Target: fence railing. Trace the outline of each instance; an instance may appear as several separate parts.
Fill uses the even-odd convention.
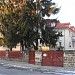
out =
[[[4,50],[5,51],[0,51],[0,58],[5,58],[6,56],[6,51]]]
[[[21,51],[12,51],[0,50],[0,58],[22,58],[23,56],[23,52]]]
[[[10,51],[8,55],[9,58],[22,58],[23,56],[23,52],[21,51]]]

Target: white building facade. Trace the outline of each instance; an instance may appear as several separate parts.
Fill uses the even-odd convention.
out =
[[[61,47],[60,46],[64,49],[62,50],[75,50],[75,27],[74,26],[70,26],[70,23],[58,23],[56,27],[57,32],[59,32],[63,35],[62,36],[61,38],[60,36],[57,42],[57,47]]]

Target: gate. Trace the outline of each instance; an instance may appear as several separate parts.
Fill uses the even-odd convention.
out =
[[[42,52],[42,65],[45,66],[63,66],[63,54],[65,53],[58,51],[46,51]]]
[[[5,51],[0,51],[0,58],[5,58],[6,56],[6,51],[4,50]]]
[[[31,64],[35,64],[35,51],[31,51],[30,53],[29,51],[29,63]]]
[[[10,51],[8,57],[11,58],[22,58],[23,56],[23,52],[21,51]]]

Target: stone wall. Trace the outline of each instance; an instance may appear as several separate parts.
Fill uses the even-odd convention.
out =
[[[42,59],[42,52],[35,52],[35,64],[37,65],[41,65]]]
[[[64,51],[64,67],[75,67],[75,50],[66,50],[68,51]]]

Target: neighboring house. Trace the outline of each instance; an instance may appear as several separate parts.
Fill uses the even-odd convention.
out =
[[[70,23],[58,23],[56,27],[57,32],[61,33],[62,35],[62,37],[59,37],[57,44],[57,47],[61,47],[60,46],[64,49],[62,50],[75,50],[75,27],[70,25]]]

